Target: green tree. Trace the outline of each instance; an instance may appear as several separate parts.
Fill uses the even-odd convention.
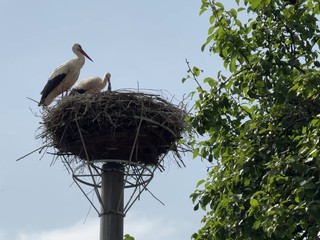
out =
[[[191,141],[194,148],[194,156],[217,162],[209,171],[207,179],[199,182],[200,187],[191,196],[196,209],[200,208],[206,211],[203,221],[203,227],[193,235],[193,239],[233,239],[274,239],[318,239],[320,229],[320,64],[318,60],[320,40],[320,31],[317,18],[320,13],[320,0],[235,0],[236,8],[228,9],[220,2],[212,0],[202,0],[201,12],[210,13],[210,26],[207,40],[202,47],[221,57],[228,74],[218,73],[217,77],[204,77],[202,71],[195,67],[189,69],[190,75],[186,78],[203,79],[204,85],[192,93],[198,97],[195,106],[195,114],[189,117]],[[194,130],[203,137],[201,141],[193,134]]]

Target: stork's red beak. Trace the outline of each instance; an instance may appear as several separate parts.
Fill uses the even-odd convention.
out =
[[[83,49],[79,49],[80,52],[91,61],[93,62],[93,61],[86,53]]]

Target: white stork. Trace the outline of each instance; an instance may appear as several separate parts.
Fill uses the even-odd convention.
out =
[[[49,78],[47,83],[41,92],[42,96],[40,101],[39,106],[42,105],[47,106],[51,104],[55,97],[71,88],[77,80],[79,76],[81,68],[82,68],[85,62],[85,57],[92,61],[93,61],[86,53],[78,43],[73,45],[72,49],[77,57],[68,61],[62,64],[55,69]]]
[[[91,77],[84,80],[80,81],[75,84],[71,90],[70,95],[80,94],[87,93],[96,93],[101,91],[107,84],[108,82],[108,91],[111,91],[111,81],[110,83],[111,74],[109,73],[107,73],[104,78],[103,80],[99,77]]]

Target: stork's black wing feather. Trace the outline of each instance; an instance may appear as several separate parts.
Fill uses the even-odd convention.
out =
[[[48,95],[61,83],[66,76],[68,74],[62,73],[64,74],[60,74],[49,80],[42,91],[41,92],[42,96],[40,101],[39,106],[42,105]]]
[[[69,95],[83,94],[88,91],[85,91],[87,90],[81,89],[73,88],[70,92]]]

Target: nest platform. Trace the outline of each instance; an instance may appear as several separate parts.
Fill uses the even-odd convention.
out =
[[[170,151],[177,151],[177,145],[186,129],[186,124],[184,120],[186,116],[186,111],[163,99],[160,95],[132,92],[118,92],[103,92],[95,94],[84,94],[65,97],[54,106],[44,111],[43,116],[43,131],[40,135],[44,142],[53,147],[57,150],[56,155],[71,155],[75,156],[81,160],[86,161],[101,159],[118,159],[149,165],[158,165],[161,158]]]

